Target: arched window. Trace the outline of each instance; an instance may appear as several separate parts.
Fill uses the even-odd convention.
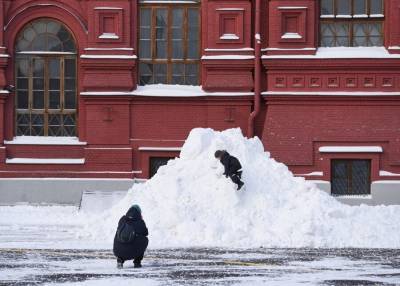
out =
[[[16,44],[16,59],[15,66],[16,88],[16,136],[77,136],[77,131],[76,125],[77,119],[76,56],[76,44],[70,32],[59,22],[48,19],[40,19],[25,26],[18,36]]]

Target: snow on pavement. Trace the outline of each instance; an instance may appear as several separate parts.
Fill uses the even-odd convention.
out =
[[[255,249],[251,250],[219,249],[174,249],[150,250],[144,260],[142,269],[134,269],[132,262],[126,262],[124,269],[120,270],[115,267],[115,259],[110,250],[88,250],[0,249],[0,286],[19,286],[46,285],[85,286],[110,286],[139,285],[143,286],[164,285],[298,285],[306,286],[311,285],[364,285],[397,285],[400,280],[400,255],[399,250],[372,250],[350,249],[346,250],[300,249]]]

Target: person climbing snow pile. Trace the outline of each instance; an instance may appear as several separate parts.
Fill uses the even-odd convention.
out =
[[[215,153],[215,158],[216,158],[221,162],[224,167],[224,174],[226,177],[230,177],[232,181],[236,184],[237,184],[237,189],[240,190],[244,185],[244,184],[241,180],[242,171],[242,167],[238,159],[235,157],[229,154],[227,151],[223,150],[217,150]]]
[[[114,254],[117,258],[117,266],[119,269],[123,268],[123,265],[126,260],[134,260],[134,267],[138,268],[142,267],[141,262],[148,245],[148,230],[142,216],[141,208],[137,205],[133,205],[127,212],[126,214],[120,218],[114,240],[113,250]]]

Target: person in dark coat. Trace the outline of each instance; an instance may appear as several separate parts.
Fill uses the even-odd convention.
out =
[[[134,205],[127,211],[126,215],[122,216],[119,221],[117,231],[114,240],[113,250],[114,254],[117,258],[117,267],[122,269],[123,263],[127,260],[134,260],[134,268],[141,268],[141,262],[148,245],[148,230],[142,216],[140,207],[138,205]]]
[[[223,164],[224,168],[225,169],[224,174],[226,177],[230,177],[231,179],[238,187],[237,189],[239,190],[243,187],[244,183],[241,180],[242,171],[242,167],[239,161],[236,157],[230,155],[227,151],[223,150],[217,150],[215,153],[215,158],[217,158]]]

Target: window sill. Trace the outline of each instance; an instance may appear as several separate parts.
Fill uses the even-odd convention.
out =
[[[85,159],[84,158],[74,159],[68,159],[48,158],[13,158],[9,159],[6,159],[6,164],[15,164],[44,165],[42,164],[49,165],[81,165],[85,163]]]
[[[332,194],[333,197],[339,199],[351,200],[354,199],[372,200],[372,196],[371,194],[359,195],[338,195]]]
[[[382,153],[384,149],[380,146],[321,146],[323,147],[319,147],[319,152],[322,153]]]
[[[261,57],[264,59],[400,59],[400,54],[392,54],[384,47],[319,47],[317,50],[315,55],[305,55],[301,54],[289,55],[265,55]]]
[[[57,137],[25,136],[16,136],[18,137],[14,137],[12,141],[4,141],[5,146],[6,145],[79,145],[77,146],[87,145],[87,142],[81,142],[78,137]]]

